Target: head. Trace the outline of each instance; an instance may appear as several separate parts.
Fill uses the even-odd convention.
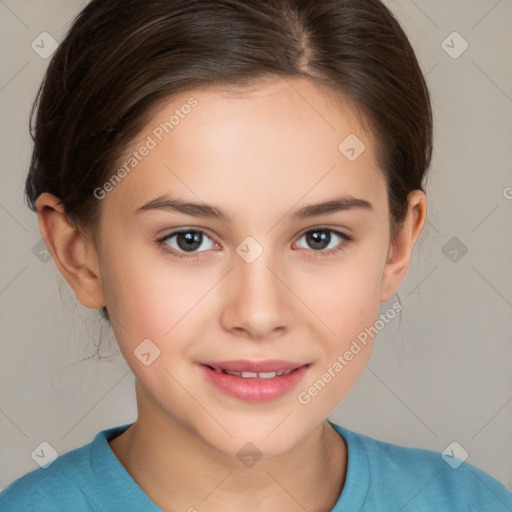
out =
[[[173,422],[224,453],[233,455],[249,440],[267,456],[288,450],[321,423],[353,388],[369,359],[375,336],[353,344],[378,318],[380,305],[392,298],[407,271],[412,250],[426,215],[425,178],[431,160],[432,120],[428,90],[413,50],[395,18],[379,0],[210,0],[166,1],[92,0],[77,18],[52,59],[34,107],[35,121],[31,128],[35,146],[26,186],[27,203],[38,213],[41,232],[55,262],[83,306],[96,309],[110,321],[121,351],[138,381],[139,412]],[[218,392],[205,377],[202,363],[242,359],[256,361],[276,359],[308,364],[303,378],[292,391],[271,400],[243,400]],[[292,410],[293,414],[271,435],[267,435]]]

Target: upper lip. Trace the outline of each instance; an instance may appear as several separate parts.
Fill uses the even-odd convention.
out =
[[[255,372],[253,373],[280,371],[284,371],[296,369],[306,365],[308,363],[279,360],[251,361],[249,360],[230,360],[232,361],[206,362],[201,362],[200,364],[212,367],[212,368],[239,372]]]

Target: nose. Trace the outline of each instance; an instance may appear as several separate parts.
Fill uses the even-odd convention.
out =
[[[276,267],[269,257],[268,258],[265,251],[256,261],[249,263],[240,258],[235,261],[234,268],[224,283],[225,289],[221,291],[224,298],[221,315],[221,320],[223,328],[239,336],[254,339],[264,339],[282,334],[291,328],[293,308],[293,295],[285,284],[286,278]]]

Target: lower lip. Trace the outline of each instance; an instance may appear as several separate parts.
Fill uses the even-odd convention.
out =
[[[303,366],[294,370],[287,375],[279,376],[269,379],[249,378],[245,378],[218,372],[205,365],[199,365],[208,380],[225,393],[239,399],[251,402],[260,403],[270,401],[278,398],[290,392],[303,378],[308,369],[309,365]]]

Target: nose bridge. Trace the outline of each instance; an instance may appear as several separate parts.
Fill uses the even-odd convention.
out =
[[[289,300],[285,296],[287,291],[281,280],[276,277],[279,273],[272,251],[265,249],[253,239],[242,242],[237,248],[237,254],[234,263],[234,269],[231,273],[229,286],[232,291],[225,302],[222,317],[225,328],[231,330],[244,331],[252,337],[263,337],[276,329],[288,327],[290,321],[289,312]]]
[[[268,300],[273,296],[281,293],[278,289],[279,282],[274,275],[275,271],[271,271],[275,266],[270,256],[262,255],[252,263],[248,263],[242,260],[237,262],[235,271],[236,277],[239,283],[238,292],[241,297],[247,295],[247,298],[258,299],[258,297],[262,297]]]
[[[277,266],[276,257],[276,251],[272,250],[271,243],[272,245],[271,237],[266,238],[263,241],[261,235],[257,239],[252,236],[247,236],[236,248],[237,256],[234,258],[235,272],[239,278],[244,280],[252,286],[259,284],[265,286],[269,285],[265,281],[269,280],[273,273],[268,269]]]

